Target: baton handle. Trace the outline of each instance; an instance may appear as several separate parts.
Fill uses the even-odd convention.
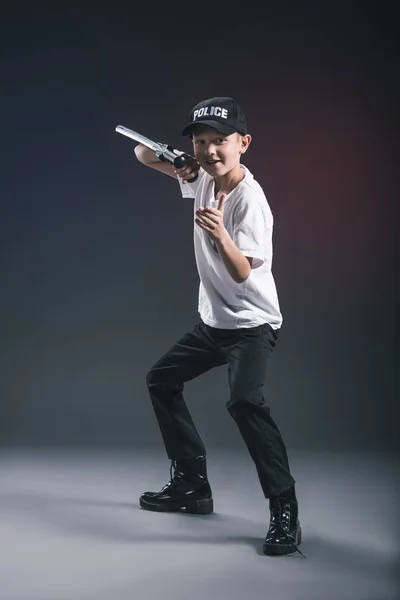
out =
[[[175,168],[181,168],[185,167],[188,163],[188,159],[182,155],[175,157],[173,164]],[[198,175],[197,173],[196,176],[189,180],[187,180],[189,183],[197,181]]]
[[[162,152],[156,152],[156,154],[160,160],[166,161],[173,165],[175,168],[179,169],[185,167],[189,162],[187,158],[183,155],[177,155],[172,147],[168,145],[164,145],[163,144],[164,148]],[[190,183],[196,181],[198,177],[197,173],[196,176],[189,180],[186,180]]]

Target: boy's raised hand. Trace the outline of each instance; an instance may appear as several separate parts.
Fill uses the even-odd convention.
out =
[[[198,226],[209,234],[210,237],[215,241],[220,241],[225,236],[227,232],[224,225],[223,219],[224,203],[227,195],[223,193],[218,196],[218,208],[213,208],[209,206],[205,207],[206,208],[200,207],[196,212],[196,217],[195,221]]]
[[[224,204],[227,194],[225,193],[221,193],[218,199],[218,203],[217,210],[223,213],[224,209]]]
[[[188,159],[188,163],[185,167],[178,169],[174,167],[175,174],[181,178],[183,185],[196,176],[199,172],[200,166],[197,160],[193,157],[184,153],[184,157]]]

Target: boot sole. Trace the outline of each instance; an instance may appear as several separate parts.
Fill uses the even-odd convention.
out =
[[[297,543],[293,541],[293,546],[288,544],[287,545],[275,544],[263,544],[263,553],[266,555],[272,555],[270,556],[278,555],[282,555],[291,554],[297,552],[295,547],[300,545],[302,541],[302,532],[300,526],[299,531],[297,538]]]
[[[192,514],[211,514],[213,511],[213,498],[209,499],[192,500],[184,503],[183,502],[169,503],[168,504],[162,503],[148,503],[140,499],[140,507],[146,510],[160,512],[182,512]]]

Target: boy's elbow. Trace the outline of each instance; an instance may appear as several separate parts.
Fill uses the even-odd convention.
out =
[[[245,282],[248,278],[250,274],[251,270],[251,268],[244,274],[238,274],[233,278],[236,283],[241,284]]]
[[[144,162],[146,148],[142,145],[140,144],[136,146],[135,145],[134,152],[135,154],[137,159],[141,162]]]
[[[242,271],[239,275],[238,273],[237,283],[243,283],[247,280],[250,275],[252,268],[252,263],[253,259],[250,257],[246,257],[246,262]]]
[[[156,156],[154,152],[142,144],[138,144],[140,145],[135,146],[134,151],[136,156],[139,161],[140,162],[146,165],[148,165],[155,162],[159,162],[159,160]]]

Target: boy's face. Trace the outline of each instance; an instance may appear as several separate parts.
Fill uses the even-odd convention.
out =
[[[195,157],[203,169],[213,177],[221,177],[230,171],[239,164],[241,155],[246,151],[251,139],[251,135],[242,135],[236,132],[228,135],[222,133],[211,127],[205,125],[199,126],[193,130],[193,144]]]

